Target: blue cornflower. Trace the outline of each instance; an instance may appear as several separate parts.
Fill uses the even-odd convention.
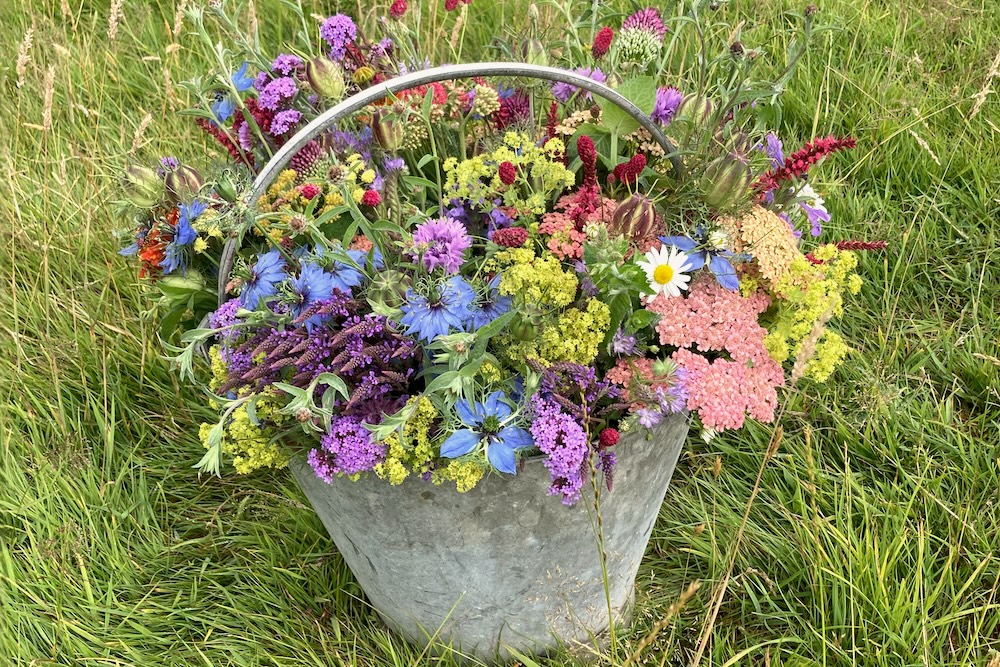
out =
[[[501,296],[498,291],[500,280],[500,274],[497,274],[487,285],[489,290],[485,296],[479,300],[477,307],[473,311],[469,322],[471,331],[475,331],[496,319],[510,310],[512,303],[512,298],[508,296]]]
[[[510,474],[516,474],[516,451],[534,446],[534,442],[530,434],[523,428],[510,424],[511,408],[506,404],[503,392],[497,391],[490,394],[484,403],[476,402],[472,405],[464,399],[457,400],[455,409],[462,423],[470,428],[457,431],[447,438],[441,447],[441,456],[448,458],[456,458],[470,453],[481,444],[485,444],[487,459],[496,470]]]
[[[178,221],[175,227],[173,239],[164,250],[164,258],[159,264],[165,275],[185,266],[185,258],[184,249],[198,238],[197,232],[193,229],[192,222],[198,218],[208,207],[204,202],[195,201],[190,204],[180,204]]]
[[[401,308],[403,316],[399,322],[407,327],[406,334],[415,337],[422,342],[429,343],[440,335],[446,335],[452,330],[462,330],[471,315],[470,307],[476,296],[474,290],[460,277],[454,276],[437,286],[437,296],[430,298],[414,293],[412,289],[408,290],[406,296],[407,302]]]
[[[216,123],[223,123],[230,119],[236,110],[236,105],[229,95],[220,94],[211,106],[211,110]]]
[[[289,279],[290,295],[288,302],[290,311],[296,318],[300,317],[307,309],[317,302],[329,299],[333,296],[335,285],[334,277],[315,264],[308,263],[303,265],[298,277]],[[314,315],[303,322],[308,330],[320,323],[322,316]]]
[[[250,63],[244,62],[238,70],[232,74],[231,81],[238,92],[244,92],[254,86],[255,78],[248,75],[247,71]]]
[[[275,294],[277,285],[287,277],[284,270],[285,264],[280,252],[273,250],[259,256],[257,261],[250,269],[250,276],[245,282],[239,298],[242,308],[255,309],[258,305],[260,300]]]
[[[688,255],[688,271],[695,271],[707,265],[709,269],[722,287],[734,291],[738,290],[739,283],[732,260],[738,256],[729,251],[713,247],[704,236],[704,231],[699,227],[695,233],[695,238],[680,236],[659,237],[664,244],[675,247]]]

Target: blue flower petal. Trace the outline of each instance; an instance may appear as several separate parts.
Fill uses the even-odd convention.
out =
[[[495,391],[487,397],[484,407],[484,416],[492,415],[502,421],[510,415],[511,411],[509,407],[501,401],[504,395],[502,391]]]
[[[685,252],[692,252],[697,246],[697,242],[689,237],[681,236],[665,236],[663,237],[659,237],[660,241],[667,245],[673,246]]]
[[[469,453],[477,446],[481,439],[481,435],[470,430],[462,430],[454,433],[441,445],[441,456],[448,458],[454,458],[462,456]]]
[[[499,439],[512,449],[517,450],[534,446],[535,444],[533,439],[529,432],[523,428],[516,426],[507,426],[499,433]]]
[[[238,70],[232,76],[232,81],[237,91],[244,92],[254,85],[254,77],[252,77],[247,74],[249,63],[244,62]]]
[[[487,453],[487,457],[492,466],[498,471],[514,475],[516,474],[516,460],[514,450],[508,446],[502,441],[494,441],[488,446]]]
[[[711,259],[710,269],[715,276],[721,286],[732,291],[739,290],[739,282],[732,264],[729,260],[718,255],[714,255]]]
[[[480,416],[481,408],[481,404],[470,405],[465,399],[459,399],[454,406],[459,417],[464,424],[471,426],[480,426],[483,421],[483,416]]]
[[[118,254],[122,256],[130,256],[134,255],[138,253],[140,249],[138,243],[134,243],[127,247],[120,250]]]

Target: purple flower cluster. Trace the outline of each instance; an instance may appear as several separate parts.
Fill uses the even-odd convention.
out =
[[[282,77],[269,82],[260,92],[258,99],[258,105],[263,109],[271,111],[276,111],[283,101],[293,98],[298,91],[298,85],[295,79],[288,77]]]
[[[304,65],[302,59],[292,54],[281,54],[272,62],[271,70],[278,72],[284,76],[291,76],[293,72],[300,70]]]
[[[311,450],[308,456],[308,461],[318,477],[330,484],[336,475],[353,475],[370,470],[385,459],[386,446],[376,442],[371,433],[365,428],[361,419],[350,416],[338,416],[331,421],[330,430],[321,438],[321,448]]]
[[[654,8],[648,7],[634,13],[626,19],[622,25],[622,30],[633,29],[649,33],[655,36],[662,44],[666,35],[667,29],[662,20],[660,12]]]
[[[419,224],[413,235],[413,241],[417,250],[413,258],[419,257],[428,271],[432,271],[438,267],[442,267],[448,276],[457,273],[464,262],[463,253],[471,246],[472,240],[463,224],[451,218],[442,218]]]
[[[303,115],[298,111],[293,109],[288,109],[275,114],[270,126],[270,134],[274,136],[280,136],[285,134],[293,127],[298,124]]]
[[[573,95],[579,91],[578,87],[568,83],[559,82],[553,85],[552,90],[553,95],[559,102],[564,103],[568,102]],[[588,77],[599,83],[604,83],[607,79],[606,75],[598,68],[578,68],[573,70],[578,74]],[[591,100],[591,93],[585,92],[583,96],[586,100]]]
[[[669,87],[662,87],[657,90],[655,103],[650,118],[655,122],[665,125],[669,124],[683,100],[683,96],[677,88]]]
[[[218,334],[218,339],[227,344],[239,335],[239,331],[233,327],[241,320],[236,314],[240,306],[240,298],[234,298],[225,302],[215,311],[209,316],[209,326],[214,329],[226,329]]]
[[[326,19],[320,27],[320,35],[331,47],[330,57],[339,62],[343,60],[346,54],[346,48],[356,40],[357,34],[357,26],[351,18],[343,14],[336,14]]]
[[[536,445],[546,456],[544,464],[550,473],[552,481],[548,491],[549,495],[562,495],[562,504],[571,506],[580,499],[582,486],[587,476],[586,460],[589,454],[589,445],[586,433],[577,420],[562,410],[554,401],[535,396],[531,401],[531,407],[534,417],[529,430]]]

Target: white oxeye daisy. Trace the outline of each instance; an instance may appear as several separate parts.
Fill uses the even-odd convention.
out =
[[[690,269],[689,256],[674,247],[663,246],[658,249],[653,249],[645,254],[645,261],[636,262],[645,272],[653,293],[676,297],[680,296],[682,290],[686,290],[691,277],[687,273]]]

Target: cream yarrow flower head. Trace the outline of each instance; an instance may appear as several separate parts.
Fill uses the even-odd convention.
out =
[[[646,273],[650,288],[654,295],[659,294],[676,297],[680,296],[682,290],[686,290],[690,279],[691,264],[688,255],[673,247],[664,246],[657,249],[652,249],[645,254],[645,261],[636,262]]]

